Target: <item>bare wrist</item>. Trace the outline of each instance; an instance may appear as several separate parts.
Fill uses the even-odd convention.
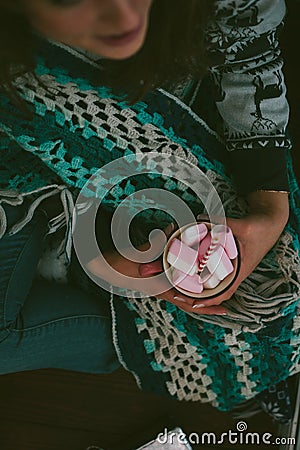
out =
[[[251,193],[247,196],[247,200],[249,204],[250,210],[250,215],[261,215],[266,217],[274,221],[278,225],[284,227],[288,219],[289,215],[289,209],[288,192],[278,191],[256,191]]]

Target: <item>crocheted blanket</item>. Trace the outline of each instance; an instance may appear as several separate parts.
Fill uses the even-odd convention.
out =
[[[153,151],[158,157],[151,162],[158,167],[161,163],[159,155],[170,155],[169,171],[177,177],[169,178],[166,173],[159,177],[139,173],[129,179],[100,177],[95,190],[85,191],[86,197],[101,196],[110,182],[113,186],[103,200],[105,207],[112,210],[133,193],[146,188],[156,188],[171,192],[185,201],[194,214],[201,213],[203,206],[193,191],[180,181],[182,167],[172,160],[172,154],[200,168],[215,188],[229,217],[240,217],[247,213],[247,205],[238,195],[226,166],[226,155],[223,144],[215,133],[183,102],[171,93],[160,89],[152,92],[142,101],[131,106],[104,87],[98,87],[92,82],[95,66],[84,64],[85,78],[81,76],[83,66],[81,61],[72,64],[69,71],[53,65],[47,53],[47,60],[40,58],[37,67],[38,80],[27,75],[19,79],[17,87],[33,113],[32,119],[15,113],[15,107],[7,97],[2,96],[0,114],[2,155],[0,203],[20,204],[26,197],[32,201],[27,216],[9,232],[15,233],[30,220],[35,209],[46,197],[60,193],[65,211],[50,223],[50,232],[56,231],[67,222],[68,239],[63,249],[70,254],[70,233],[74,201],[88,179],[109,162],[129,154],[137,162],[145,152]],[[126,368],[135,374],[141,387],[174,396],[180,399],[209,402],[221,409],[228,409],[294,373],[299,372],[299,316],[298,305],[300,280],[299,240],[300,200],[299,189],[288,160],[291,216],[289,222],[277,243],[254,271],[240,286],[233,298],[226,303],[228,316],[209,316],[186,313],[163,300],[130,293],[123,297],[112,295],[112,305],[115,343],[120,359]],[[163,227],[170,219],[170,213],[154,211],[142,215],[146,229],[157,226]],[[2,208],[2,233],[5,232],[5,212]],[[68,67],[65,60],[73,55],[64,55],[64,66]]]

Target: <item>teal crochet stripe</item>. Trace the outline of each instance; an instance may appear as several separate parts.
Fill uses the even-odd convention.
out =
[[[196,348],[202,363],[206,365],[206,375],[211,378],[210,388],[217,396],[219,402],[218,409],[226,411],[229,405],[238,403],[244,400],[242,393],[243,384],[238,379],[238,368],[234,357],[230,353],[230,348],[225,343],[225,330],[213,324],[203,322],[199,328],[199,323],[189,319],[191,318],[183,311],[178,309],[175,305],[167,303],[166,310],[173,315],[172,325],[185,334],[190,344]]]
[[[64,85],[68,85],[69,83],[76,84],[80,90],[87,91],[95,91],[102,99],[114,99],[118,104],[121,109],[130,109],[137,113],[135,118],[140,122],[141,125],[150,124],[155,126],[166,136],[172,141],[176,142],[185,149],[190,149],[197,157],[201,167],[203,167],[207,170],[214,170],[221,175],[226,177],[223,164],[219,161],[210,162],[207,157],[203,149],[199,145],[195,144],[189,146],[186,139],[180,138],[171,126],[167,130],[164,126],[164,118],[158,113],[151,114],[146,111],[148,106],[146,102],[138,102],[133,105],[130,105],[123,100],[124,97],[113,94],[110,89],[102,86],[98,88],[88,84],[86,80],[79,78],[74,79],[65,71],[58,69],[48,68],[45,61],[40,60],[36,70],[37,75],[50,75],[55,77],[55,81]]]
[[[290,344],[290,337],[291,331],[287,332],[284,326],[278,338],[277,336],[274,343],[274,337],[263,336],[250,333],[245,334],[245,338],[251,348],[255,349],[249,362],[252,372],[249,376],[249,379],[255,383],[255,391],[258,392],[265,390],[266,386],[270,386],[284,380],[289,376],[292,363],[291,357],[293,352],[293,350]]]
[[[1,154],[0,175],[0,189],[6,190],[8,189],[16,192],[25,193],[35,191],[48,185],[61,184],[61,180],[49,169],[44,165],[41,164],[39,160],[32,155],[27,155],[24,159],[24,152],[14,140],[5,132],[5,127],[1,126],[2,130],[4,130],[0,135],[0,150]],[[17,161],[17,164],[11,164],[10,161]]]
[[[34,128],[35,132],[35,137],[25,134],[29,125],[26,120],[14,122],[13,107],[7,103],[7,109],[11,108],[11,121],[10,126],[14,129],[15,135],[11,137],[24,149],[36,155],[51,169],[58,173],[64,182],[81,190],[90,175],[96,172],[99,167],[123,155],[127,152],[133,154],[133,150],[129,148],[130,143],[127,143],[127,149],[124,144],[125,139],[121,140],[121,147],[119,147],[120,140],[115,142],[105,138],[101,138],[101,127],[92,137],[85,132],[85,137],[87,144],[83,147],[81,139],[85,130],[88,128],[88,124],[84,123],[85,127],[74,127],[71,121],[66,119],[64,115],[55,113],[51,110],[39,109],[40,102],[34,101],[30,95],[34,108],[40,113],[35,116]],[[137,189],[128,180],[125,189],[115,187],[113,192],[114,200],[109,202],[113,207],[119,204],[123,197],[132,193]],[[184,200],[191,203],[196,199],[186,191],[181,191],[181,195]],[[84,167],[82,162],[87,160],[97,162],[97,166]],[[194,146],[196,154],[200,154],[203,161],[203,150],[198,146]],[[165,128],[160,128],[175,140],[175,132],[171,129],[170,134]],[[96,191],[101,197],[101,177]],[[162,117],[156,114],[154,122],[161,123]],[[206,159],[206,166],[211,169],[215,166]],[[167,186],[159,185],[156,186],[170,189],[170,181],[167,181]],[[55,140],[47,140],[47,136],[56,136]],[[141,109],[145,108],[147,104],[140,103]],[[178,138],[177,141],[183,144],[185,140]],[[45,132],[45,119],[47,124],[47,129]],[[65,158],[68,154],[68,164]],[[200,208],[196,204],[194,208]],[[153,183],[148,184],[151,188]],[[149,121],[151,116],[147,115]]]

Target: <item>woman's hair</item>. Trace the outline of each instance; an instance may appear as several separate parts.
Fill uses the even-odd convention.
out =
[[[141,97],[152,88],[176,83],[190,74],[202,75],[205,70],[204,30],[210,15],[212,0],[175,0],[153,0],[150,16],[149,28],[144,46],[137,54],[127,60],[117,61],[104,60],[104,65],[107,69],[104,73],[108,74],[104,83],[109,85],[114,89],[129,93],[129,99],[134,100]],[[34,73],[34,35],[31,27],[19,4],[21,0],[14,0],[12,9],[12,0],[0,0],[0,86],[5,89],[13,96],[17,95],[13,82],[16,77],[27,72]],[[99,75],[99,83],[103,83],[103,71]]]

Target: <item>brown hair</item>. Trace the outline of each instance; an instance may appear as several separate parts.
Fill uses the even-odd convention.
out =
[[[131,99],[139,98],[152,88],[177,82],[188,74],[195,74],[202,75],[205,69],[204,32],[210,13],[212,0],[176,0],[176,7],[173,0],[153,0],[151,11],[149,29],[145,43],[141,50],[134,56],[124,61],[105,61],[108,76],[106,82],[113,88],[127,91]],[[12,96],[17,97],[13,85],[13,81],[18,75],[28,72],[34,73],[34,41],[31,27],[22,11],[19,0],[15,0],[12,9],[10,0],[0,0],[0,86],[8,91]],[[101,83],[103,83],[103,74],[101,70]]]

